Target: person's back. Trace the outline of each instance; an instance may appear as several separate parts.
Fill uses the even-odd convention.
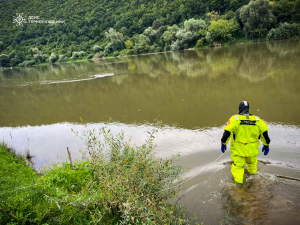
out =
[[[249,111],[249,103],[246,101],[242,101],[239,106],[239,114],[232,116],[226,125],[223,136],[221,140],[221,150],[224,154],[227,144],[231,138],[231,158],[233,161],[231,171],[233,175],[234,179],[237,183],[243,183],[244,167],[245,162],[250,173],[257,173],[257,161],[256,157],[259,153],[258,149],[259,143],[259,139],[261,139],[264,145],[263,150],[264,154],[267,155],[269,151],[269,146],[270,140],[268,136],[268,128],[265,122],[258,117],[250,114]]]

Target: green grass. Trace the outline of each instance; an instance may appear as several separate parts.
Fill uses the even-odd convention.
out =
[[[8,148],[5,144],[0,144],[0,156],[1,154],[0,161],[0,192],[1,194],[12,191],[12,190],[33,184],[36,180],[36,172],[29,166],[27,166],[25,158],[21,156],[16,154],[12,149]]]
[[[175,157],[168,159],[159,159],[154,156],[153,151],[154,147],[153,140],[155,131],[149,133],[149,139],[141,146],[132,146],[124,140],[124,134],[112,135],[109,129],[103,127],[97,131],[86,130],[81,136],[87,147],[87,159],[80,161],[75,161],[73,169],[69,162],[60,163],[50,166],[45,165],[41,171],[43,175],[38,175],[26,162],[22,157],[17,155],[4,144],[0,146],[0,224],[136,224],[190,224],[191,220],[186,217],[186,211],[182,206],[173,204],[171,200],[177,197],[179,187],[173,188],[174,181],[179,179],[183,169],[179,166],[174,165]]]

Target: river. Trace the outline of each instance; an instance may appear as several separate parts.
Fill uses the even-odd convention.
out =
[[[158,157],[168,157],[179,152],[181,156],[180,165],[191,168],[183,177],[189,178],[208,166],[206,170],[185,184],[180,193],[179,203],[186,205],[190,215],[197,213],[199,221],[207,224],[300,224],[300,41],[279,41],[265,43],[243,44],[219,48],[164,53],[92,62],[41,66],[26,68],[17,68],[0,71],[0,138],[21,153],[28,149],[34,156],[34,162],[37,169],[44,165],[67,160],[67,146],[71,150],[73,158],[81,159],[80,151],[85,149],[84,143],[70,129],[80,132],[86,129],[102,127],[110,117],[113,121],[108,125],[112,132],[117,133],[123,130],[132,143],[142,144],[147,137],[147,133],[162,121],[155,139],[157,146],[155,151]],[[271,141],[269,156],[259,155],[258,174],[254,175],[245,174],[246,181],[243,187],[239,187],[234,184],[230,171],[230,153],[228,149],[223,157],[214,164],[210,165],[220,154],[220,141],[225,124],[231,116],[238,113],[238,104],[245,99],[250,103],[250,113],[258,116],[268,124]],[[80,117],[85,121],[87,128],[81,124]]]

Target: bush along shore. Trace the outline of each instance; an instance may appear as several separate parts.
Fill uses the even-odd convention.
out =
[[[150,1],[146,3],[117,3],[111,2],[97,3],[87,1],[80,9],[79,15],[83,15],[81,9],[85,8],[86,12],[94,12],[90,15],[80,16],[74,21],[73,12],[66,24],[58,24],[54,26],[50,24],[30,24],[13,27],[10,22],[12,13],[8,13],[9,17],[5,16],[3,20],[7,25],[0,29],[0,33],[4,34],[0,44],[0,67],[6,68],[11,67],[26,67],[46,63],[56,63],[73,62],[78,60],[105,59],[112,57],[116,57],[181,50],[206,46],[212,46],[216,47],[240,42],[287,39],[291,38],[300,39],[300,0],[280,1],[256,0],[231,1],[207,0],[203,2],[189,0],[185,1],[177,0],[169,3],[165,1]],[[44,9],[50,7],[50,12],[57,11],[59,17],[69,11],[64,10],[63,13],[59,13],[63,8],[54,9],[50,2],[46,1],[34,6]],[[71,7],[75,2],[67,1],[67,8]],[[11,9],[13,3],[9,2],[7,8]],[[20,7],[28,8],[27,3]],[[112,8],[115,16],[111,15]],[[141,8],[135,4],[140,4]],[[152,3],[156,7],[151,7]]]
[[[4,144],[0,145],[0,224],[191,224],[196,218],[186,218],[187,211],[182,206],[171,203],[177,195],[179,187],[174,187],[174,181],[180,181],[180,175],[183,171],[182,167],[174,164],[178,156],[167,159],[156,158],[153,152],[154,147],[153,140],[156,131],[149,132],[149,137],[142,146],[133,146],[124,139],[124,134],[113,135],[105,126],[97,130],[86,130],[81,137],[85,141],[87,148],[82,160],[73,162],[70,156],[70,161],[56,164],[49,166],[45,165],[39,173],[28,166],[25,159],[19,156]]]

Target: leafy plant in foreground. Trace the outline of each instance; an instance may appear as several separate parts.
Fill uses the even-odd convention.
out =
[[[179,186],[174,186],[174,182],[180,180],[180,175],[183,171],[182,167],[174,165],[176,158],[164,159],[156,158],[153,152],[155,146],[153,142],[156,131],[149,132],[149,137],[142,146],[136,146],[125,140],[124,133],[113,135],[109,129],[102,127],[99,131],[93,130],[86,130],[81,137],[86,144],[87,148],[84,160],[75,162],[73,169],[69,162],[59,163],[49,167],[45,164],[42,175],[37,174],[30,167],[22,163],[24,159],[18,159],[13,156],[3,147],[0,152],[3,162],[1,168],[3,172],[0,187],[1,192],[0,209],[0,223],[25,224],[154,224],[188,224],[192,221],[186,217],[186,210],[180,205],[172,204],[171,200],[177,196]]]
[[[179,177],[183,170],[180,166],[174,166],[175,157],[168,159],[159,159],[154,156],[153,150],[155,146],[153,142],[156,131],[149,132],[149,138],[143,146],[131,146],[124,138],[124,132],[114,136],[109,129],[103,127],[97,132],[94,130],[87,130],[83,135],[83,139],[87,146],[88,154],[88,165],[92,167],[93,175],[89,182],[88,187],[83,188],[84,194],[88,199],[84,197],[80,198],[75,198],[69,195],[68,202],[84,208],[95,205],[101,205],[101,207],[95,208],[91,213],[93,218],[102,218],[114,216],[115,222],[120,222],[120,224],[136,223],[157,224],[179,224],[188,223],[189,221],[185,216],[185,212],[180,206],[171,204],[170,200],[176,196],[179,187],[171,188]]]

